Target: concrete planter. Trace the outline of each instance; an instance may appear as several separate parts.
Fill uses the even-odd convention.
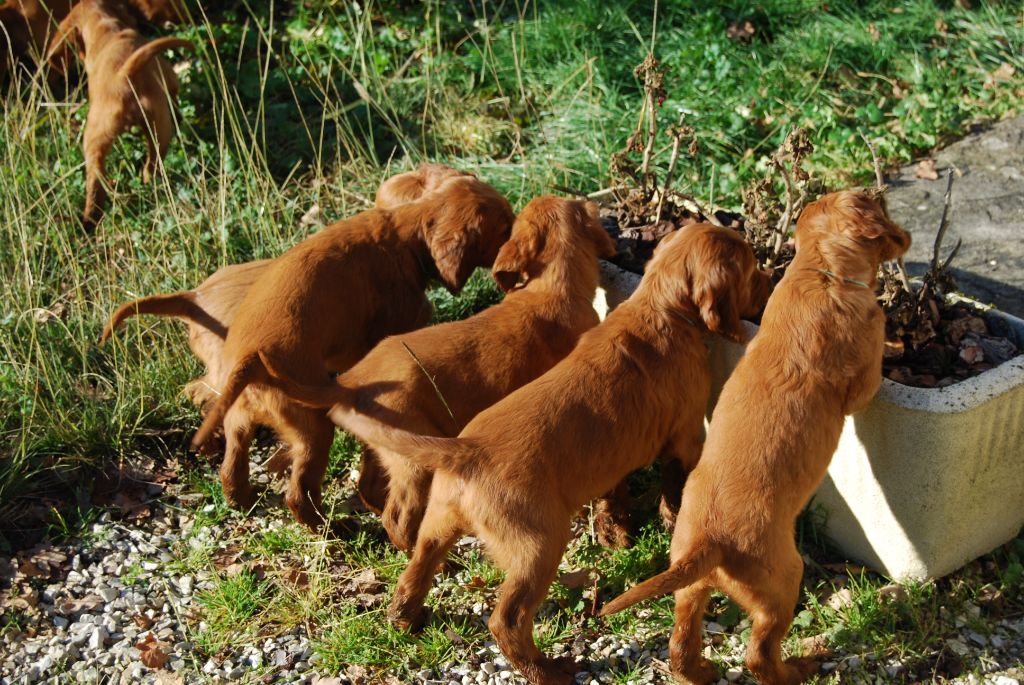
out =
[[[938,578],[1015,537],[1024,525],[1024,355],[973,378],[945,388],[913,388],[886,380],[867,409],[848,418],[828,474],[812,501],[827,515],[826,533],[847,556],[899,580]],[[708,340],[714,381],[711,406],[745,348],[714,336]],[[637,285],[639,278],[606,264],[595,305],[601,315],[629,296],[622,286]],[[1016,333],[1018,345],[1024,343],[1024,320],[993,312],[1007,320]],[[749,333],[756,334],[756,326],[749,324]]]

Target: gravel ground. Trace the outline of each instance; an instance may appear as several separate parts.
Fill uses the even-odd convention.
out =
[[[306,626],[269,626],[260,637],[219,650],[216,658],[203,658],[195,645],[206,629],[195,597],[214,587],[216,568],[182,572],[190,548],[228,549],[239,534],[272,531],[289,524],[284,511],[272,507],[247,517],[233,516],[213,526],[208,519],[216,507],[174,482],[149,489],[152,498],[145,502],[147,516],[131,521],[116,509],[108,509],[76,537],[59,544],[43,543],[0,560],[1,611],[11,616],[0,638],[0,685],[19,683],[179,683],[220,682],[354,684],[369,682],[401,683],[397,677],[383,678],[364,667],[351,665],[338,672],[325,672]],[[573,655],[581,665],[576,683],[667,683],[667,630],[655,627],[626,641],[610,636],[579,637],[551,648],[552,653]],[[983,676],[967,675],[948,682],[1018,685],[1024,681],[1020,660],[1024,650],[1024,617],[1008,618],[989,624],[985,635],[973,629],[981,609],[971,605],[954,621],[962,632],[946,640],[946,647]],[[461,643],[452,662],[416,673],[414,682],[449,684],[515,684],[527,682],[513,672],[492,642]],[[880,662],[870,655],[830,654],[823,661],[823,681],[859,683],[920,682],[931,680],[897,660]],[[744,620],[729,631],[714,622],[706,623],[706,652],[727,665],[720,683],[752,682],[742,666],[743,643],[739,634],[750,625]],[[479,629],[485,629],[490,605],[477,601],[466,614]],[[464,571],[443,576],[435,592],[471,580]],[[383,586],[366,604],[380,606],[391,589]],[[257,464],[257,480],[266,481]]]

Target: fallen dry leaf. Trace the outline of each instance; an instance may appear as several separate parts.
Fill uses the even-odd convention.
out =
[[[55,607],[58,613],[65,615],[70,615],[85,611],[90,612],[104,605],[103,599],[99,595],[91,594],[79,599],[65,599],[58,603]]]
[[[294,567],[290,567],[284,570],[283,576],[288,583],[299,589],[306,589],[309,585],[309,577],[307,572],[302,569]]]
[[[867,28],[867,32],[871,37],[873,42],[877,42],[881,39],[880,31],[874,23],[870,23]]]
[[[986,75],[984,88],[993,88],[996,84],[1011,81],[1016,73],[1016,68],[1010,63],[1004,62],[993,71]]]
[[[586,568],[564,573],[560,575],[558,579],[561,584],[567,588],[572,589],[576,589],[582,587],[591,581],[595,571],[593,568]]]
[[[937,180],[939,176],[936,166],[935,160],[931,159],[926,159],[919,162],[915,170],[915,176],[920,179],[929,180]]]
[[[464,587],[474,590],[486,589],[488,586],[487,582],[480,576],[473,576],[468,583],[466,583]]]
[[[177,674],[169,673],[165,671],[161,671],[156,673],[155,685],[184,685],[183,676]]]
[[[801,652],[801,656],[808,656],[820,658],[831,655],[832,651],[829,647],[829,638],[824,633],[809,637],[800,639]]]
[[[145,666],[152,669],[160,669],[164,667],[168,660],[169,656],[168,650],[169,646],[167,643],[156,640],[152,633],[149,634],[134,646],[140,651],[140,659]]]
[[[834,610],[840,611],[853,605],[853,595],[851,590],[847,588],[844,588],[832,594],[826,601],[826,605]]]
[[[366,568],[353,579],[352,584],[353,588],[360,594],[376,594],[384,591],[384,584],[377,579],[375,572],[373,568]]]
[[[879,596],[881,597],[890,599],[894,601],[901,601],[907,599],[908,596],[905,588],[898,584],[893,583],[882,587],[878,591]]]

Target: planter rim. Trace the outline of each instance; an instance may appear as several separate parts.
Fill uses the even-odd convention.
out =
[[[925,388],[903,385],[883,377],[881,388],[874,398],[893,405],[914,410],[941,413],[955,413],[965,411],[997,398],[1024,383],[1024,353],[982,373],[945,387]],[[988,316],[996,316],[1006,321],[1016,333],[1019,347],[1024,341],[1024,320],[998,310],[985,308]],[[633,286],[639,283],[642,275],[624,269],[610,262],[602,260],[602,264],[633,281]],[[744,327],[748,334],[748,342],[760,327],[748,321],[744,321]],[[957,300],[985,307],[983,303],[955,293]]]

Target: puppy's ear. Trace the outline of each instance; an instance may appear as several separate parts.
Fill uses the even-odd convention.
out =
[[[446,288],[453,293],[460,291],[471,274],[474,267],[468,264],[467,254],[470,240],[470,231],[476,229],[466,225],[459,226],[450,222],[443,222],[439,221],[429,239],[429,249],[434,260],[439,275]]]
[[[508,238],[514,216],[508,202],[499,194],[488,187],[483,190],[468,189],[462,184],[454,183],[446,190],[442,189],[425,200],[433,218],[427,243],[441,280],[450,292],[458,292],[463,287],[475,268],[491,266],[501,245]]]
[[[880,247],[880,260],[889,261],[902,255],[909,249],[911,242],[911,235],[890,219],[881,204],[862,193],[851,193],[841,213],[846,232],[853,237],[877,243]]]
[[[617,253],[617,246],[612,239],[604,229],[600,219],[599,211],[599,207],[596,203],[589,201],[580,203],[585,214],[585,224],[587,227],[588,234],[596,246],[599,257],[608,258],[614,257]]]
[[[697,259],[690,262],[694,271],[691,289],[693,302],[698,306],[702,319],[709,330],[735,342],[743,342],[745,338],[740,317],[749,297],[744,291],[749,286],[746,282],[747,274],[743,273],[745,261],[738,250],[745,245],[730,242],[725,249],[715,250],[712,258]]]
[[[522,278],[528,279],[530,271],[529,267],[539,256],[543,248],[543,239],[532,223],[525,227],[517,227],[516,234],[501,247],[494,261],[492,272],[494,279],[502,289],[506,293],[514,289]]]

